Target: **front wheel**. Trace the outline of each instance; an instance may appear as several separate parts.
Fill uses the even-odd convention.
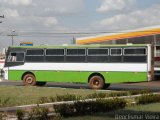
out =
[[[100,89],[104,88],[105,82],[104,84],[104,80],[101,76],[95,75],[96,76],[92,76],[89,80],[89,86],[93,89]]]
[[[23,78],[23,84],[26,86],[35,86],[36,84],[36,79],[34,75],[32,74],[26,74]]]

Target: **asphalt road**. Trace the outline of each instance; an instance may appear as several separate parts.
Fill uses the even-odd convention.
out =
[[[145,82],[139,83],[127,83],[115,84],[111,84],[109,88],[106,90],[114,90],[121,91],[134,90],[149,89],[155,92],[160,92],[160,80],[156,80],[158,81]],[[49,82],[43,87],[54,88],[56,87],[61,88],[66,88],[81,89],[90,89],[88,85],[86,84],[81,84],[65,83],[57,83]],[[0,82],[0,86],[23,86],[22,82],[20,81],[21,82],[11,81],[2,81],[4,82]]]

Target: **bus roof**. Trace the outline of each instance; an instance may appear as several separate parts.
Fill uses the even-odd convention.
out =
[[[118,47],[123,46],[121,47],[125,46],[123,47],[128,46],[147,46],[151,44],[115,44],[117,45],[113,44],[115,45],[105,44],[101,45],[103,44],[91,44],[89,45],[60,45],[46,46],[47,45],[41,46],[12,46],[9,48],[83,48],[88,47],[86,48],[95,47],[116,47],[116,46]]]

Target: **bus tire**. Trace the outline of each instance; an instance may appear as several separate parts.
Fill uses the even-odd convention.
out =
[[[42,86],[46,85],[46,82],[36,82],[37,87],[38,86]]]
[[[34,75],[32,74],[26,74],[23,78],[23,84],[26,86],[35,86],[36,84],[36,79]]]
[[[89,80],[89,84],[90,88],[95,89],[103,89],[105,84],[104,81],[104,80],[101,76],[96,75],[92,76]]]

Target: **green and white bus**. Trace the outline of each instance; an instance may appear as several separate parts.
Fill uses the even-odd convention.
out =
[[[91,88],[96,89],[100,89],[109,87],[109,85],[113,83],[136,82],[151,81],[153,77],[153,65],[154,61],[153,60],[152,49],[151,45],[147,44],[139,45],[133,45],[75,45],[53,46],[15,46],[9,47],[6,54],[6,58],[4,70],[4,79],[14,81],[20,80],[18,81],[23,81],[24,85],[30,86],[39,85],[44,85],[48,82],[53,82],[74,83],[88,83]]]

